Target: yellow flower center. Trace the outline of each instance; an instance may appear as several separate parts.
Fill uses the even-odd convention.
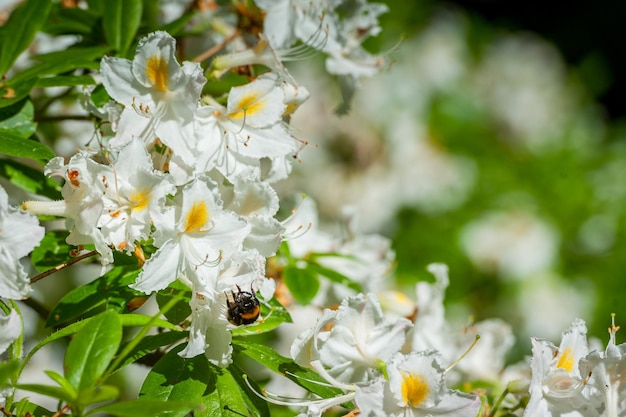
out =
[[[242,119],[262,110],[265,106],[266,102],[265,100],[259,101],[258,93],[252,92],[242,98],[239,102],[235,109],[227,116],[233,119]]]
[[[575,363],[574,357],[571,348],[567,347],[563,352],[559,358],[556,365],[557,368],[565,369],[569,373],[571,373],[574,367]]]
[[[206,225],[210,218],[210,214],[208,210],[204,201],[195,202],[187,214],[185,221],[185,227],[184,231],[187,233],[203,232],[204,231],[203,227]]]
[[[430,390],[428,385],[420,375],[415,373],[402,372],[402,396],[405,403],[412,407],[416,407],[426,399]]]
[[[132,210],[141,211],[145,209],[148,205],[150,201],[151,195],[150,190],[145,189],[143,190],[134,192],[130,197],[131,205]]]
[[[147,77],[151,80],[157,90],[163,92],[167,91],[167,87],[168,63],[164,57],[157,55],[151,57],[147,60],[146,73]]]

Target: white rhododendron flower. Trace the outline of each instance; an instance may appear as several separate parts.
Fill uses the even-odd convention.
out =
[[[198,142],[198,149],[201,156],[197,164],[198,170],[209,170],[215,168],[227,178],[232,181],[239,176],[252,172],[257,179],[261,177],[260,158],[283,158],[294,155],[299,147],[299,143],[289,132],[282,120],[287,108],[284,91],[281,84],[273,76],[261,76],[248,84],[232,88],[229,93],[227,106],[224,107],[215,102],[200,108],[197,114],[198,128],[213,140]]]
[[[102,173],[104,188],[102,199],[104,204],[102,215],[97,223],[107,243],[112,244],[117,250],[134,251],[136,241],[148,238],[152,219],[160,216],[164,209],[166,195],[175,193],[175,188],[170,177],[153,169],[151,160],[142,142],[138,139],[134,139],[119,152],[116,159],[108,169],[103,170],[107,174]]]
[[[200,93],[206,81],[199,64],[186,61],[181,67],[175,57],[175,40],[168,33],[159,31],[148,35],[139,42],[133,62],[123,58],[103,57],[101,64],[103,83],[110,96],[126,107],[121,116],[116,136],[110,142],[111,146],[121,147],[133,137],[140,137],[147,144],[153,143],[157,138],[171,149],[187,163],[192,163],[195,158],[193,151],[195,140],[191,127],[194,117],[194,112],[199,103]],[[191,126],[184,130],[183,126]]]
[[[106,192],[105,186],[108,178],[113,180],[114,176],[110,167],[98,163],[92,159],[93,153],[82,151],[73,156],[66,165],[62,157],[56,157],[49,161],[44,170],[45,175],[64,177],[65,181],[62,191],[63,200],[54,202],[31,202],[25,203],[25,208],[34,213],[55,215],[67,218],[67,227],[70,233],[66,239],[67,243],[74,245],[93,244],[101,256],[103,263],[109,263],[113,261],[112,251],[98,226],[100,218],[104,211],[104,201],[102,197]]]
[[[22,329],[22,325],[20,317],[18,312],[12,309],[8,315],[0,315],[0,355],[2,355],[14,341],[18,338],[21,333]]]
[[[356,391],[355,400],[361,415],[375,417],[422,417],[431,416],[464,417],[475,417],[480,409],[481,401],[477,396],[465,394],[447,389],[444,379],[444,371],[439,362],[437,351],[426,351],[424,352],[414,352],[407,355],[398,353],[387,365],[386,370],[389,379],[379,378],[368,385],[362,387]]]
[[[569,330],[563,333],[562,339],[558,348],[549,342],[541,339],[532,338],[532,346],[533,356],[531,361],[532,375],[530,390],[530,400],[524,413],[525,417],[546,417],[563,414],[569,416],[592,416],[596,415],[595,411],[591,408],[586,381],[584,379],[587,375],[582,376],[578,365],[580,360],[588,354],[588,348],[586,335],[587,331],[585,323],[577,318],[572,324]]]
[[[40,226],[36,217],[29,213],[14,208],[9,205],[8,196],[4,188],[0,187],[0,297],[12,299],[21,299],[29,296],[32,291],[29,278],[21,260],[29,254],[41,241],[45,232],[44,228]]]
[[[608,345],[604,351],[593,351],[580,361],[580,370],[582,375],[591,375],[591,380],[588,384],[595,390],[593,394],[593,402],[599,415],[610,417],[621,416],[626,413],[626,401],[624,401],[626,394],[626,385],[624,382],[624,375],[626,375],[626,344],[615,345],[615,335],[618,329],[613,322],[610,331],[610,337]],[[583,415],[592,415],[590,412]]]
[[[159,234],[155,234],[155,245],[160,248],[149,258],[132,287],[147,293],[165,288],[177,278],[181,278],[191,286],[195,285],[202,289],[216,288],[220,263],[242,247],[243,241],[250,231],[250,226],[240,217],[230,211],[223,210],[216,184],[207,179],[198,179],[186,186],[182,191],[180,204],[172,209],[155,224]]]
[[[189,340],[187,346],[178,354],[182,357],[189,358],[204,354],[210,362],[218,366],[227,366],[231,361],[232,349],[231,342],[232,338],[231,333],[227,330],[228,322],[225,316],[226,305],[225,298],[214,292],[209,293],[205,292],[198,292],[194,291],[190,302],[190,306],[192,310]]]
[[[293,343],[290,353],[296,362],[304,366],[312,366],[318,371],[344,383],[364,382],[370,379],[374,371],[401,349],[404,344],[407,332],[411,325],[410,321],[402,318],[390,319],[384,316],[377,298],[372,294],[365,295],[361,294],[344,300],[336,311],[326,310],[314,328],[301,334]]]

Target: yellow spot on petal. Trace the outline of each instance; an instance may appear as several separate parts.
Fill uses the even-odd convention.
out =
[[[404,401],[408,406],[415,407],[419,406],[428,396],[430,389],[426,382],[419,374],[406,372],[402,372],[402,396]]]
[[[206,225],[209,220],[210,216],[209,212],[204,201],[195,202],[187,214],[185,221],[185,227],[184,231],[187,233],[201,232],[205,230],[202,228]]]
[[[151,199],[151,195],[150,190],[146,189],[139,191],[135,191],[130,197],[131,204],[132,210],[139,211],[146,209]]]
[[[151,80],[157,90],[163,92],[167,91],[167,86],[168,64],[167,60],[163,56],[156,55],[149,58],[146,63],[146,73],[147,77]]]
[[[571,373],[575,364],[575,360],[571,348],[567,347],[563,352],[557,362],[556,368],[565,369],[569,373]]]
[[[261,111],[265,107],[267,100],[259,100],[258,92],[251,92],[244,96],[239,102],[234,111],[233,111],[227,115],[232,119],[241,119],[245,117],[249,117],[255,113]]]

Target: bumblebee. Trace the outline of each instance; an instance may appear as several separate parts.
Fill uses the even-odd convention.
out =
[[[236,326],[251,324],[257,320],[260,314],[260,303],[254,293],[246,291],[242,291],[238,285],[237,287],[238,293],[231,291],[232,302],[229,298],[228,294],[226,294],[227,311],[227,318],[230,323]]]

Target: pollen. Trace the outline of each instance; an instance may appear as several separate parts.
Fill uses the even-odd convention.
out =
[[[146,209],[149,204],[151,197],[150,190],[144,189],[139,191],[133,192],[130,198],[132,210],[139,211]]]
[[[265,100],[261,100],[257,92],[252,92],[244,96],[239,102],[235,110],[228,115],[231,119],[241,119],[245,117],[249,116],[262,110],[265,106],[266,102]]]
[[[415,407],[419,406],[428,396],[430,389],[427,383],[419,374],[406,372],[402,372],[402,396],[404,401],[408,406]]]
[[[184,231],[187,233],[201,232],[204,231],[204,226],[208,223],[210,216],[209,212],[204,201],[195,202],[187,214],[185,221],[185,227]]]
[[[80,181],[78,179],[79,175],[80,175],[78,170],[71,170],[67,172],[68,180],[69,180],[71,184],[77,187],[81,186],[80,185]]]
[[[147,77],[151,80],[157,90],[163,92],[167,91],[167,86],[168,82],[167,78],[168,68],[168,63],[164,56],[154,55],[147,60],[146,64],[146,73]]]
[[[566,370],[570,375],[574,367],[575,361],[572,351],[572,349],[568,347],[563,352],[557,362],[556,367]]]

